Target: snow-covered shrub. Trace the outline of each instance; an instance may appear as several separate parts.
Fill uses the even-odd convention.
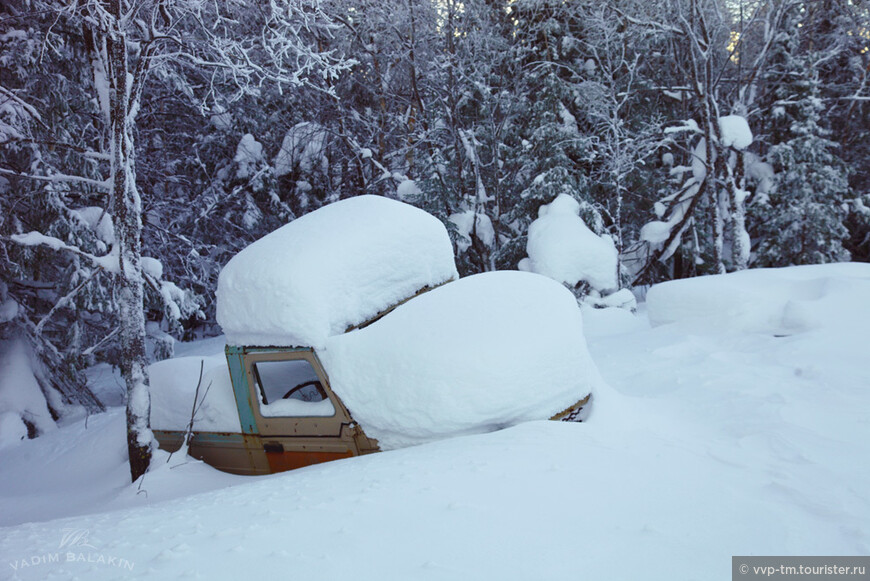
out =
[[[618,290],[617,271],[617,252],[613,240],[607,235],[597,236],[586,224],[580,216],[580,205],[573,197],[562,193],[552,203],[541,206],[536,220],[529,226],[527,246],[528,257],[520,262],[519,269],[544,275],[564,284],[582,298],[591,293],[596,299]]]

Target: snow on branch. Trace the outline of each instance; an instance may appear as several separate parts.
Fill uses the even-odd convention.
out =
[[[91,264],[111,273],[119,273],[119,263],[117,251],[114,248],[110,254],[103,256],[96,256],[90,253],[86,252],[75,246],[70,245],[57,238],[45,235],[35,231],[24,234],[16,234],[9,236],[12,241],[24,246],[46,246],[55,250],[64,250],[75,254],[88,260]]]
[[[665,128],[664,131],[665,134],[672,134],[684,132],[689,132],[693,133],[702,134],[703,133],[694,119],[683,120],[681,125],[670,127]]]
[[[86,285],[91,279],[93,275],[83,278],[77,286],[55,303],[55,304],[50,310],[38,323],[35,328],[37,335],[41,335],[43,329],[45,325],[57,311],[67,306],[72,300]]]
[[[224,13],[217,3],[199,5],[192,15],[207,38],[207,42],[199,47],[179,42],[184,48],[175,56],[180,60],[185,60],[196,66],[222,69],[239,89],[239,95],[257,93],[263,85],[272,84],[281,92],[286,87],[306,86],[334,95],[332,88],[318,87],[311,79],[317,75],[326,81],[331,81],[356,64],[355,60],[342,57],[333,50],[318,50],[318,43],[306,38],[305,34],[328,33],[337,26],[322,10],[317,0],[271,0],[261,11],[263,20],[259,36],[246,35],[242,37],[233,30],[243,24]]]
[[[35,120],[43,126],[47,128],[47,125],[43,122],[40,114],[34,107],[19,97],[12,91],[0,85],[0,94],[1,94],[16,102],[20,106]]]
[[[100,190],[105,193],[111,193],[111,180],[96,180],[79,176],[58,173],[48,176],[42,176],[38,175],[21,173],[10,170],[4,168],[0,168],[0,174],[8,175],[53,183],[79,183],[91,186]]]
[[[167,310],[168,315],[175,320],[194,313],[197,309],[192,307],[183,290],[173,283],[162,279],[163,271],[162,263],[155,259],[143,256],[141,264],[143,279],[160,297]],[[97,256],[70,245],[57,238],[33,231],[25,234],[16,234],[8,237],[14,242],[24,246],[45,246],[57,251],[61,250],[71,252],[89,261],[92,265],[112,274],[118,274],[120,270],[120,263],[117,246],[108,255]],[[36,328],[38,333],[55,312],[70,302],[92,277],[87,277],[69,293],[58,301],[48,314],[40,321]]]

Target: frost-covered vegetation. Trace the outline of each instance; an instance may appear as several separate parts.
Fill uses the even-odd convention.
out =
[[[870,259],[870,37],[868,4],[841,0],[631,0],[615,3],[552,0],[468,1],[283,0],[254,10],[243,3],[199,3],[182,0],[7,0],[0,9],[0,358],[7,362],[0,380],[0,433],[33,436],[50,430],[57,419],[103,408],[85,382],[84,369],[101,362],[119,366],[126,377],[131,454],[149,447],[146,362],[171,355],[173,341],[217,333],[215,303],[218,272],[242,247],[330,202],[363,194],[389,196],[425,209],[449,230],[460,275],[522,268],[544,273],[567,285],[586,304],[633,306],[630,288],[660,281],[757,267]]]

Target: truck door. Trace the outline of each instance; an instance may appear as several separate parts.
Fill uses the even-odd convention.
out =
[[[331,390],[326,375],[312,350],[276,350],[252,352],[245,355],[245,369],[249,387],[253,414],[270,466],[274,472],[356,455],[353,439],[347,436],[351,419],[341,402]]]

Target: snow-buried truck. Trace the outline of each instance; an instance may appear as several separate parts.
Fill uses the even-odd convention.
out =
[[[580,311],[572,294],[555,281],[539,275],[514,271],[491,272],[458,279],[449,235],[440,220],[410,205],[377,196],[360,196],[330,204],[289,223],[240,251],[221,272],[217,292],[217,318],[226,336],[225,357],[184,357],[156,363],[150,367],[152,394],[152,426],[162,449],[178,450],[193,416],[190,454],[222,470],[242,474],[265,474],[460,435],[486,432],[531,420],[579,420],[588,408],[589,396],[601,379],[586,349]]]

